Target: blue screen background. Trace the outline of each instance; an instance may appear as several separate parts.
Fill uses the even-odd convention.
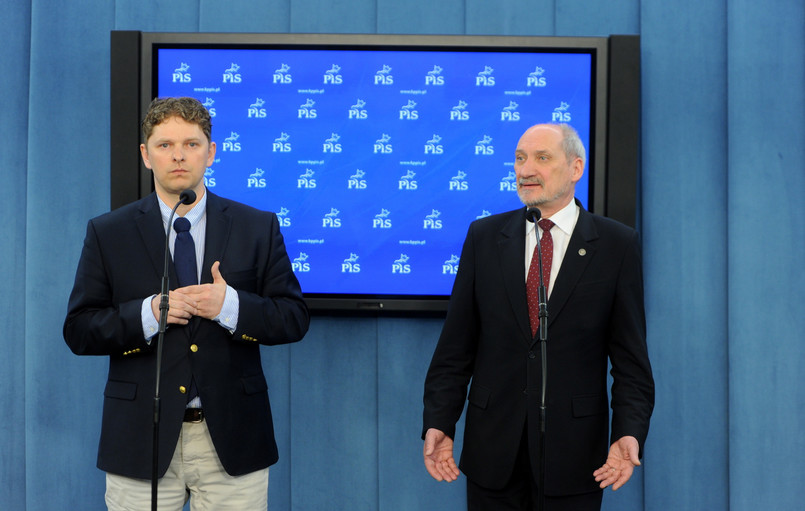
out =
[[[157,96],[196,96],[212,114],[216,159],[205,175],[206,186],[215,193],[278,214],[289,257],[303,290],[307,294],[441,296],[450,294],[466,230],[473,219],[522,207],[515,190],[513,155],[519,136],[531,125],[543,122],[566,122],[574,126],[589,149],[591,119],[592,57],[590,53],[570,53],[388,50],[160,48],[157,53]],[[575,189],[579,201],[588,206],[588,171]]]

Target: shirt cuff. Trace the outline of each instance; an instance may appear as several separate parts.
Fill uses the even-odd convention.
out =
[[[141,315],[143,330],[143,334],[146,341],[150,344],[151,339],[158,331],[159,327],[159,323],[154,317],[151,307],[151,302],[156,295],[152,295],[143,301],[141,309]]]
[[[217,316],[213,320],[233,334],[236,329],[239,315],[239,297],[237,291],[229,285],[227,285],[225,297],[221,310]]]

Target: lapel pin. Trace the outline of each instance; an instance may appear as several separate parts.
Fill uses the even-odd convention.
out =
[[[578,254],[581,256],[585,256],[587,252],[586,251],[584,248],[580,248],[582,249],[579,249]]]

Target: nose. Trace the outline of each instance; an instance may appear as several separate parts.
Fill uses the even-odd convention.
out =
[[[178,162],[183,161],[185,159],[183,150],[180,148],[174,149],[173,156],[174,161]]]

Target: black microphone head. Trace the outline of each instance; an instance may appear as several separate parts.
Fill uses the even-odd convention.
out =
[[[541,217],[541,211],[537,207],[533,206],[529,206],[526,210],[526,219],[531,222],[536,223]]]
[[[196,192],[191,189],[187,189],[182,191],[180,195],[180,202],[187,205],[191,204],[195,202],[197,197]]]

